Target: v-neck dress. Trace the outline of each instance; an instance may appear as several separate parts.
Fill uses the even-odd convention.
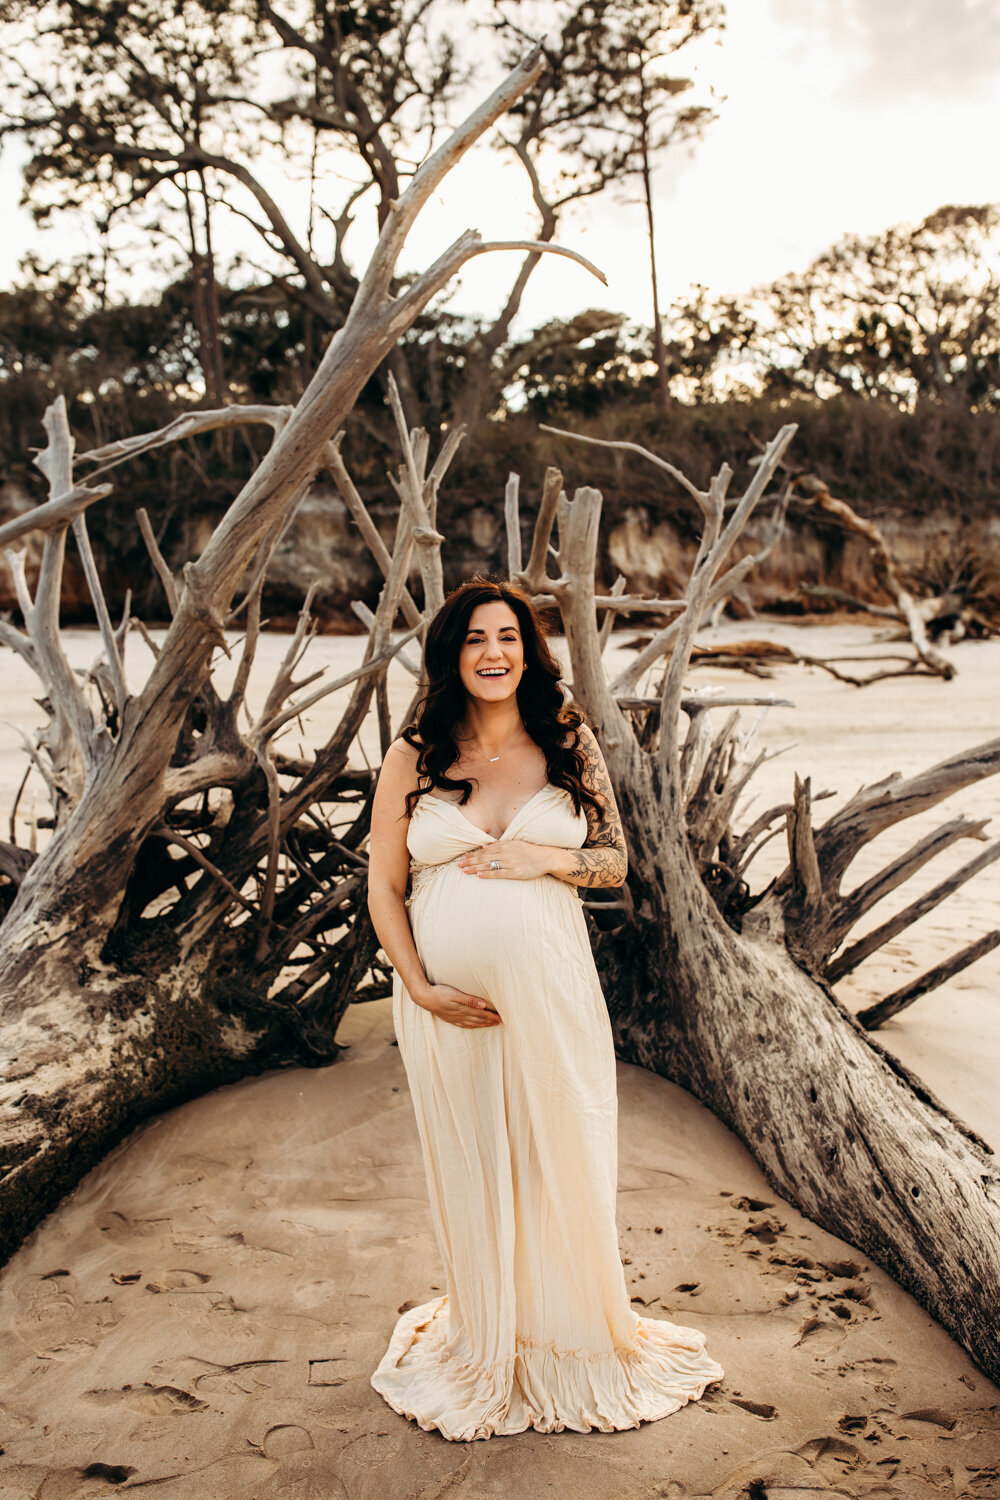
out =
[[[452,803],[428,793],[418,800],[406,834],[411,859],[410,924],[427,978],[488,999],[503,1018],[500,1026],[459,1029],[417,1005],[394,974],[393,1017],[419,1131],[434,1229],[444,1269],[445,1294],[402,1313],[371,1383],[394,1410],[458,1442],[524,1431],[613,1431],[664,1417],[703,1394],[725,1371],[706,1351],[704,1332],[632,1311],[618,1248],[616,1221],[617,1151],[616,1067],[610,1021],[593,958],[581,899],[575,888],[551,875],[521,880],[465,874],[453,861],[493,839]],[[549,783],[519,810],[501,837],[579,849],[588,827],[566,791]]]

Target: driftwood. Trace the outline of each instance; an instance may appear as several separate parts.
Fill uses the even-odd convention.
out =
[[[398,286],[396,262],[415,217],[459,158],[538,78],[543,58],[536,48],[421,166],[390,209],[352,306],[297,407],[190,413],[166,429],[76,457],[61,399],[46,413],[47,446],[37,460],[49,480],[50,500],[0,528],[0,543],[9,546],[32,529],[45,537],[33,595],[20,553],[9,552],[25,626],[0,623],[0,642],[19,653],[41,681],[49,722],[29,751],[50,792],[52,836],[41,850],[0,849],[0,894],[7,908],[0,936],[0,1258],[141,1118],[238,1076],[284,1064],[320,1064],[336,1057],[335,1027],[351,999],[388,990],[365,905],[365,842],[374,771],[349,765],[350,750],[374,700],[383,747],[391,737],[384,682],[388,661],[423,625],[405,591],[412,556],[419,564],[426,608],[433,610],[443,597],[435,493],[458,438],[450,438],[430,469],[426,434],[409,435],[396,404],[404,457],[396,485],[402,501],[391,557],[375,552],[386,573],[361,666],[335,684],[297,676],[309,629],[309,600],[262,712],[249,716],[245,695],[260,631],[261,587],[268,558],[295,506],[321,467],[339,468],[335,438],[360,390],[424,307],[471,257],[499,247],[467,231],[424,273]],[[141,452],[199,431],[243,422],[265,423],[274,431],[269,452],[219,523],[201,556],[173,579],[147,526],[145,537],[172,616],[166,638],[157,646],[139,621],[111,622],[87,542],[86,511],[109,491],[103,476]],[[85,681],[70,668],[59,633],[60,584],[69,528],[84,560],[104,647],[104,658]],[[332,737],[309,757],[283,755],[275,740],[300,711],[336,688],[349,688],[348,704]],[[149,679],[134,693],[127,687],[124,654],[133,623],[154,651]],[[229,692],[218,689],[212,663],[238,620],[244,631]],[[398,608],[412,617],[408,635],[389,643]],[[537,248],[595,267],[574,252],[548,244]]]
[[[51,721],[31,752],[51,791],[53,835],[43,850],[0,849],[0,888],[15,892],[0,934],[0,1161],[4,1255],[137,1120],[234,1077],[279,1065],[324,1063],[336,1056],[335,1028],[348,1002],[386,995],[390,978],[365,913],[365,847],[374,771],[349,763],[357,733],[373,704],[383,750],[392,737],[384,674],[394,653],[418,676],[417,637],[443,595],[437,491],[460,435],[450,436],[432,465],[427,433],[410,430],[391,392],[402,454],[394,547],[381,543],[340,454],[337,432],[361,384],[423,304],[481,244],[466,235],[398,297],[391,292],[394,264],[411,219],[455,159],[529,84],[537,63],[529,58],[418,173],[391,213],[353,309],[298,408],[249,415],[274,427],[273,447],[198,559],[175,581],[147,537],[173,619],[144,687],[129,691],[124,661],[129,619],[115,626],[101,607],[99,579],[89,570],[105,654],[86,682],[70,670],[58,634],[59,581],[68,527],[86,556],[85,511],[104,491],[92,481],[164,433],[84,456],[90,478],[78,479],[63,406],[47,414],[50,501],[27,518],[46,535],[35,595],[16,567],[25,629],[4,623],[2,637],[40,676]],[[683,599],[636,601],[618,578],[607,595],[595,591],[600,492],[586,486],[567,499],[558,469],[547,471],[525,562],[516,477],[504,495],[510,576],[563,618],[575,695],[598,730],[631,846],[629,882],[609,900],[594,891],[586,907],[620,1053],[687,1086],[743,1138],[778,1192],[883,1265],[939,1319],[993,1378],[1000,1378],[995,1312],[1000,1285],[1000,1179],[992,1153],[846,1011],[830,989],[837,966],[861,960],[849,937],[859,916],[943,848],[983,827],[957,818],[846,897],[839,888],[849,861],[875,834],[1000,768],[1000,741],[912,778],[865,789],[823,825],[813,827],[810,782],[737,833],[736,804],[762,760],[732,712],[716,727],[711,711],[765,700],[684,687],[699,622],[740,585],[777,539],[791,490],[784,484],[756,553],[731,562],[734,547],[766,494],[794,431],[776,435],[745,492],[729,507],[726,465],[704,491],[684,480],[702,515],[702,543]],[[297,676],[310,627],[308,601],[263,709],[252,719],[245,709],[267,559],[302,492],[323,466],[332,472],[386,579],[375,610],[357,609],[370,631],[361,665],[338,684]],[[341,686],[351,697],[332,739],[310,756],[281,753],[274,740],[306,705]],[[641,609],[670,616],[612,681],[602,661],[615,617]],[[789,867],[760,894],[750,894],[753,857],[781,832],[788,838]],[[238,619],[245,630],[227,697],[218,690],[211,663]],[[413,555],[421,571],[422,608],[405,591]],[[408,629],[390,641],[399,610]],[[0,540],[27,532],[23,517]]]
[[[917,675],[937,675],[910,656],[898,653],[848,654],[821,657],[798,651],[782,643],[758,640],[747,640],[715,645],[696,645],[691,652],[691,661],[698,664],[740,670],[757,677],[766,678],[773,676],[773,667],[780,664],[797,664],[817,667],[840,681],[856,686],[863,686],[892,677],[911,677]],[[860,676],[844,670],[843,663],[877,663],[887,661],[903,663],[896,668]],[[652,638],[639,636],[629,643],[635,650],[644,647]],[[648,601],[633,601],[634,606],[640,606]]]
[[[866,539],[876,582],[893,603],[887,606],[866,602],[844,591],[819,584],[802,584],[799,589],[808,598],[838,603],[898,623],[913,647],[917,664],[928,673],[950,680],[956,673],[955,664],[938,649],[937,640],[949,643],[962,639],[972,627],[985,634],[995,634],[996,625],[961,596],[961,591],[949,586],[942,592],[917,597],[906,585],[884,535],[874,521],[861,516],[849,503],[832,495],[826,481],[813,473],[793,473],[789,480],[795,502],[820,510],[846,530]],[[858,685],[878,681],[893,673],[875,673],[863,679]]]
[[[606,635],[599,613],[633,606],[620,586],[595,609],[594,582],[601,495],[583,487],[569,501],[549,472],[526,568],[511,548],[511,576],[540,599],[556,599],[565,624],[575,693],[598,730],[630,844],[630,875],[609,919],[591,902],[594,947],[621,1057],[660,1072],[693,1092],[740,1135],[776,1189],[816,1221],[873,1257],[947,1327],[994,1380],[1000,1376],[995,1308],[1000,1290],[1000,1175],[992,1149],[874,1039],[834,996],[829,973],[860,956],[846,946],[855,921],[956,838],[981,835],[983,825],[956,818],[846,897],[839,890],[850,861],[876,834],[1000,769],[1000,740],[906,780],[896,777],[861,791],[823,825],[812,828],[810,782],[798,781],[790,804],[768,811],[738,837],[729,826],[735,801],[756,767],[731,715],[717,732],[707,726],[709,699],[692,705],[684,685],[698,622],[773,542],[788,488],[755,559],[726,564],[733,545],[778,468],[793,429],[782,429],[763,455],[752,482],[725,519],[730,472],[725,465],[698,499],[704,531],[683,607],[611,682],[601,661]],[[790,862],[782,875],[754,898],[744,877],[756,852],[783,828]],[[991,933],[936,972],[939,981],[997,942]],[[992,850],[937,888],[939,900],[989,862]],[[930,894],[881,930],[883,941],[926,909]],[[661,671],[653,696],[637,690],[643,676]],[[546,573],[552,555],[558,577]],[[549,542],[558,521],[558,547]]]
[[[885,539],[875,523],[861,517],[847,502],[833,497],[826,483],[814,475],[795,475],[792,481],[793,490],[811,505],[836,519],[844,528],[866,539],[878,584],[891,596],[897,617],[903,621],[918,658],[931,671],[949,681],[955,674],[955,665],[939,652],[928,637],[928,621],[941,613],[954,613],[955,601],[938,599],[917,601],[903,584]]]
[[[944,638],[960,639],[973,619],[992,631],[991,624],[953,593],[918,599],[906,588],[884,537],[875,523],[859,515],[846,501],[832,496],[826,483],[814,474],[795,471],[783,458],[776,467],[785,474],[785,501],[820,510],[846,530],[866,539],[877,583],[894,601],[890,607],[867,603],[843,591],[824,585],[800,583],[800,592],[808,597],[840,603],[902,624],[915,652],[913,658],[889,654],[860,657],[815,657],[797,653],[786,647],[772,648],[774,654],[824,670],[837,679],[861,687],[897,676],[932,675],[949,680],[955,675],[955,665],[939,651],[931,637],[934,628],[952,622]],[[541,430],[593,446],[634,453],[651,462],[700,504],[698,487],[674,465],[643,446],[629,441],[594,438],[543,425]],[[731,648],[719,647],[719,663],[766,676],[765,650],[738,653]],[[715,590],[708,614],[712,624],[716,624],[728,600],[743,600],[742,573],[731,572],[726,591]],[[886,660],[902,661],[905,665],[858,675],[842,671],[841,662],[854,660],[875,663]],[[681,609],[683,601],[648,601],[632,598],[631,611]]]
[[[959,837],[982,837],[982,822],[955,818],[845,898],[838,887],[851,858],[878,832],[1000,768],[1000,742],[905,781],[895,778],[863,791],[815,830],[809,781],[796,782],[794,798],[734,831],[735,806],[762,760],[732,712],[715,728],[710,711],[784,700],[683,687],[699,619],[774,545],[788,498],[784,488],[755,559],[726,562],[793,434],[787,427],[776,437],[750,486],[725,521],[726,467],[701,497],[705,531],[690,586],[682,601],[636,601],[619,578],[605,596],[593,588],[601,494],[585,487],[567,500],[558,469],[547,471],[526,564],[522,556],[518,481],[512,476],[504,496],[510,573],[540,605],[559,607],[568,641],[574,693],[597,724],[627,830],[631,853],[628,885],[585,902],[620,1053],[689,1087],[741,1135],[777,1189],[820,1223],[871,1254],[927,1306],[991,1375],[998,1367],[994,1319],[1000,1187],[990,1150],[838,1004],[829,984],[995,858],[994,846],[875,932],[850,945],[850,929],[872,906]],[[272,744],[282,725],[334,685],[294,678],[309,631],[307,604],[264,708],[247,732],[235,729],[259,632],[260,586],[281,518],[263,535],[243,599],[224,619],[246,614],[246,634],[229,698],[219,697],[208,673],[192,693],[159,780],[156,816],[113,851],[115,878],[94,834],[120,781],[104,781],[125,735],[142,731],[121,667],[93,674],[104,715],[93,716],[80,683],[62,700],[57,624],[44,560],[27,632],[9,640],[52,684],[53,729],[35,755],[52,788],[56,838],[37,858],[9,846],[0,870],[20,890],[2,932],[6,1053],[0,1124],[3,1133],[6,1249],[138,1118],[226,1079],[281,1063],[322,1063],[337,1055],[333,1033],[347,1003],[386,995],[390,977],[364,913],[365,843],[373,772],[348,765],[348,750],[374,696],[382,748],[393,738],[383,684],[387,658],[395,652],[419,681],[419,663],[404,652],[424,618],[403,587],[415,539],[428,614],[443,596],[436,493],[460,435],[452,435],[430,470],[427,434],[409,431],[390,382],[403,459],[395,484],[402,503],[392,552],[381,543],[333,440],[317,447],[316,461],[333,472],[387,579],[376,612],[357,606],[371,634],[347,711],[333,739],[311,759],[282,755]],[[611,620],[641,604],[673,616],[611,683],[602,666]],[[755,897],[746,878],[757,852],[783,831],[789,843],[789,868]],[[150,545],[176,622],[190,606],[191,569],[178,587]],[[86,854],[94,899],[70,883],[69,898],[43,881],[50,868],[70,880]],[[992,933],[918,983],[921,993],[997,942]],[[69,449],[60,404],[49,414],[50,449]],[[104,627],[105,651],[123,652],[125,630]],[[390,647],[387,637],[397,609],[413,623]],[[217,616],[201,623],[207,639],[224,641]],[[152,673],[163,673],[170,633]],[[122,457],[93,453],[98,466]],[[641,684],[661,672],[654,693]]]

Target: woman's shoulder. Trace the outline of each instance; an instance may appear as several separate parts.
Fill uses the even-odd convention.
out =
[[[382,767],[379,773],[379,780],[404,790],[417,785],[417,758],[420,751],[400,735],[398,739],[393,739],[382,757]]]
[[[566,725],[561,743],[564,749],[577,748],[585,751],[592,751],[597,744],[596,736],[586,721],[582,719],[575,725]]]
[[[385,759],[391,755],[395,758],[409,759],[416,760],[419,753],[419,743],[415,745],[402,735],[391,741],[385,753]]]
[[[410,794],[421,790],[421,776],[417,768],[418,749],[401,736],[389,744],[384,753],[378,775],[374,807],[391,808],[394,827],[396,816],[411,817],[413,809],[406,804]]]

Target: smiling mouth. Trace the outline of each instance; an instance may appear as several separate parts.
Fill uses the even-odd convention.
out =
[[[489,678],[499,678],[504,677],[509,674],[510,668],[505,669],[478,669],[476,675]]]

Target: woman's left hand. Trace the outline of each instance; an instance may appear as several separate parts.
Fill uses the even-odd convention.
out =
[[[497,840],[489,843],[458,858],[456,862],[461,869],[480,878],[515,879],[527,880],[537,878],[549,872],[548,851],[547,846],[520,840]],[[490,859],[499,859],[500,869],[494,870],[490,868]]]

